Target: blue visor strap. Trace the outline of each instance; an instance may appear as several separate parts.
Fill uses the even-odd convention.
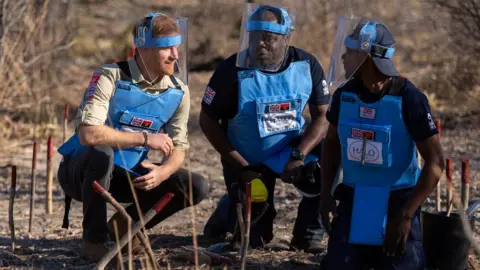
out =
[[[396,48],[389,48],[375,44],[368,44],[371,49],[371,50],[367,52],[374,54],[374,55],[386,58],[390,58],[394,55],[395,49]],[[344,45],[348,48],[355,50],[358,50],[365,51],[361,49],[362,43],[360,40],[356,40],[348,36],[347,36],[344,41]]]
[[[148,39],[146,39],[143,45],[137,47],[148,48],[155,48],[168,47],[180,45],[182,42],[182,36],[180,35],[175,35],[177,36],[160,37]],[[138,38],[135,39],[135,44],[140,44],[137,42],[139,42]]]
[[[254,31],[266,31],[275,33],[280,34],[288,34],[289,32],[289,28],[285,25],[274,23],[262,21],[250,21],[249,23],[248,21],[246,28],[247,32]]]

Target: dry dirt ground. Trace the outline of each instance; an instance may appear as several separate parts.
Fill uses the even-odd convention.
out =
[[[46,140],[43,140],[39,152],[33,226],[32,232],[28,234],[31,152],[30,144],[14,147],[19,140],[13,140],[10,144],[0,149],[0,269],[91,269],[94,265],[79,257],[78,250],[81,246],[82,204],[74,201],[70,213],[70,230],[61,229],[64,208],[62,192],[55,178],[53,194],[53,215],[47,215],[45,211],[46,157]],[[96,52],[93,57],[78,57],[72,70],[72,83],[71,90],[59,96],[59,100],[74,105],[78,103],[93,66],[98,65],[100,59],[112,57],[120,50],[110,36],[121,38],[121,33],[128,30],[127,23],[113,24],[132,19],[152,10],[165,10],[172,13],[179,11],[171,8],[172,4],[182,4],[183,11],[194,18],[191,33],[197,33],[191,40],[191,59],[196,70],[211,69],[216,60],[235,50],[237,36],[227,36],[233,29],[237,29],[238,18],[231,20],[224,11],[241,7],[243,1],[236,0],[232,6],[220,1],[170,1],[117,0],[113,1],[98,1],[106,5],[94,3],[78,11],[83,27],[79,34],[87,36],[80,47],[88,51],[88,44],[97,44],[89,50]],[[192,235],[195,230],[200,247],[208,246],[202,235],[203,226],[225,191],[218,154],[209,144],[198,126],[198,114],[203,91],[211,72],[196,72],[190,74],[191,100],[192,105],[189,136],[191,145],[186,164],[192,171],[200,173],[209,180],[210,190],[209,196],[196,207],[183,210],[149,231],[149,237],[158,260],[163,267],[183,269],[195,267],[192,262],[178,258],[183,246],[192,246]],[[277,215],[274,228],[276,248],[250,252],[248,258],[249,269],[318,269],[324,254],[312,255],[285,249],[290,240],[300,195],[289,185],[279,181],[275,192]],[[464,107],[459,107],[443,112],[436,112],[442,121],[442,131],[441,140],[446,157],[453,158],[455,191],[459,192],[460,174],[460,158],[470,158],[471,200],[480,199],[480,192],[477,183],[480,179],[480,145],[479,140],[480,130],[477,126],[480,121],[480,113],[464,113]],[[18,165],[18,181],[14,209],[16,236],[16,250],[12,253],[8,217],[8,208],[10,181],[10,169],[7,164]],[[313,1],[301,2],[303,10],[314,12]],[[318,48],[313,38],[305,41],[305,48],[312,49]],[[433,208],[433,194],[424,206],[428,211]],[[61,135],[55,137],[55,147],[61,144]],[[313,14],[308,13],[304,20],[315,20]],[[216,27],[219,32],[215,35],[210,35],[212,27]],[[55,153],[55,167],[60,161],[59,154]],[[300,27],[299,31],[309,33],[309,27]],[[325,21],[333,21],[338,15],[331,15]],[[318,53],[320,59],[326,59],[326,55]],[[197,8],[200,2],[208,8]],[[136,268],[140,270],[140,262],[136,260]],[[110,206],[108,216],[114,212]],[[324,46],[316,50],[324,52]],[[328,62],[322,61],[325,69]],[[313,28],[314,22],[307,22]],[[475,236],[480,232],[478,227]],[[73,134],[70,126],[69,134]],[[192,223],[192,213],[195,219]]]
[[[36,269],[89,269],[95,265],[80,258],[76,250],[81,246],[81,223],[82,219],[81,204],[74,201],[70,215],[71,228],[67,231],[61,228],[64,206],[62,192],[55,178],[54,192],[53,215],[45,215],[46,147],[43,142],[39,150],[39,163],[37,169],[36,195],[32,233],[28,234],[31,147],[19,147],[4,164],[13,163],[18,166],[18,183],[14,209],[16,236],[16,251],[11,253],[10,231],[8,225],[8,208],[10,173],[10,167],[5,167],[0,170],[0,251],[0,265],[10,269],[28,269],[32,266]],[[194,228],[201,248],[209,245],[202,236],[203,227],[225,190],[218,155],[209,144],[197,125],[199,108],[202,96],[202,89],[208,81],[210,73],[196,73],[191,75],[192,93],[192,106],[190,126],[190,139],[192,147],[188,155],[189,159],[186,164],[191,170],[202,174],[208,178],[210,187],[209,197],[194,208],[185,209],[160,224],[149,232],[155,253],[162,266],[175,268],[194,267],[194,263],[178,258],[183,246],[192,246],[192,233]],[[314,255],[287,250],[296,214],[296,209],[300,196],[290,185],[278,181],[276,192],[276,206],[278,213],[275,225],[275,250],[268,249],[252,252],[248,258],[248,264],[254,269],[315,269],[319,267],[324,254]],[[477,183],[479,179],[480,153],[478,138],[480,130],[471,128],[478,120],[478,116],[450,117],[445,116],[441,139],[446,156],[453,158],[455,190],[459,192],[460,174],[460,158],[469,158],[471,169],[471,200],[480,199],[480,195]],[[429,199],[425,204],[425,209],[433,209],[433,200]],[[61,158],[55,152],[55,167]],[[56,147],[60,144],[61,135],[55,142]],[[195,224],[192,223],[192,209],[195,217]],[[109,217],[114,212],[110,206]],[[139,260],[136,265],[140,269]]]

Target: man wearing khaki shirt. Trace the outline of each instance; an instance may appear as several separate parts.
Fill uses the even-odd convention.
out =
[[[162,211],[146,224],[146,228],[150,229],[166,218],[188,206],[192,206],[189,202],[189,181],[192,182],[193,205],[197,204],[207,196],[208,186],[204,178],[200,175],[181,168],[188,147],[187,126],[189,114],[190,100],[189,90],[186,84],[186,67],[182,53],[186,53],[186,45],[182,40],[186,27],[186,22],[180,19],[176,21],[162,14],[151,13],[135,26],[134,33],[134,40],[137,47],[135,57],[128,61],[104,65],[94,72],[84,95],[75,119],[76,132],[58,151],[65,157],[59,167],[58,176],[60,184],[67,196],[66,203],[70,197],[83,202],[83,256],[95,261],[100,260],[108,250],[104,245],[108,238],[115,240],[113,221],[117,223],[120,239],[127,231],[127,224],[117,212],[107,223],[106,201],[92,189],[92,184],[95,180],[107,190],[120,202],[132,203],[125,209],[134,221],[139,221],[137,207],[134,203],[129,181],[132,182],[142,213],[146,213],[154,204],[168,192],[176,194]],[[167,159],[164,163],[151,163],[146,160],[149,149],[160,150]],[[133,251],[140,252],[142,248],[136,236],[133,240]]]

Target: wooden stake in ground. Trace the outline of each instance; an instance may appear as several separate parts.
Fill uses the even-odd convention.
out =
[[[174,196],[174,193],[168,193],[162,197],[144,216],[144,221],[146,225],[153,217],[163,210],[163,209]],[[133,226],[131,230],[131,234],[127,234],[123,235],[118,244],[121,250],[127,243],[131,241],[131,236],[135,235],[142,229],[142,223],[139,219]],[[100,260],[96,266],[97,269],[103,270],[105,267],[117,253],[117,248],[115,247],[110,249],[108,253]]]
[[[29,219],[29,223],[28,232],[31,233],[32,224],[33,218],[34,205],[35,195],[36,180],[36,176],[35,169],[36,171],[37,151],[37,143],[35,140],[33,144],[32,162],[31,173],[30,194],[30,206]]]
[[[63,142],[65,142],[67,137],[66,131],[67,133],[67,128],[69,116],[69,105],[67,102],[65,105],[64,117],[63,134]]]
[[[46,213],[48,214],[52,214],[52,197],[53,175],[53,147],[54,149],[53,142],[53,137],[49,135],[48,139],[47,152],[47,185],[46,193],[47,191],[46,198]]]
[[[12,252],[16,251],[15,250],[15,234],[14,217],[13,213],[14,201],[16,193],[16,166],[11,166],[11,186],[10,190],[9,211],[9,223],[11,234],[11,239],[12,243],[11,244]]]
[[[469,159],[463,159],[462,162],[462,183],[461,198],[464,210],[468,208],[469,196],[470,178],[469,180],[470,172]]]
[[[441,178],[440,178],[437,184],[436,191],[436,208],[439,213],[441,210]],[[435,124],[438,131],[438,137],[440,140],[441,134],[441,129],[440,120],[435,120]]]
[[[246,259],[248,251],[249,241],[250,232],[251,218],[251,206],[252,202],[251,193],[251,183],[249,182],[247,183],[246,184],[246,190],[245,194],[246,196],[245,217],[244,232],[242,244],[241,249],[241,269],[244,270],[246,266]]]
[[[452,171],[452,160],[451,158],[447,158],[446,161],[446,179],[447,183],[446,187],[447,199],[447,210],[450,203],[451,201],[452,203],[453,190]]]

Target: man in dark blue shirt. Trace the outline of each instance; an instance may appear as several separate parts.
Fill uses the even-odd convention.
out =
[[[400,77],[391,60],[395,42],[393,36],[383,24],[371,21],[359,23],[353,31],[345,31],[348,36],[340,37],[345,47],[341,49],[344,77],[347,81],[336,90],[326,116],[330,123],[322,151],[321,165],[322,169],[321,204],[323,223],[329,235],[328,252],[322,263],[323,269],[424,269],[424,260],[420,222],[420,206],[437,185],[444,167],[444,159],[427,98],[407,79]],[[341,165],[343,172],[343,179],[332,192],[333,181]],[[423,169],[418,168],[416,152],[417,148],[425,162]],[[333,62],[330,66],[332,77],[340,72]],[[337,214],[330,225],[329,214],[333,210]],[[341,201],[337,207],[334,199]],[[337,81],[336,77],[328,81]]]
[[[220,202],[218,207],[205,226],[204,235],[213,238],[218,237],[223,238],[227,232],[233,233],[236,220],[235,203],[241,200],[242,195],[238,195],[237,186],[241,190],[244,183],[258,177],[266,187],[268,208],[262,213],[262,206],[254,204],[252,208],[252,221],[258,213],[262,217],[252,225],[250,243],[253,248],[260,247],[273,239],[273,221],[276,215],[273,199],[276,178],[293,185],[303,195],[293,233],[292,247],[314,253],[322,251],[320,242],[323,237],[324,231],[319,213],[320,174],[318,164],[320,153],[320,143],[326,131],[326,114],[330,97],[322,67],[315,57],[305,51],[288,45],[293,27],[288,14],[283,8],[267,6],[257,6],[253,12],[247,12],[245,31],[241,49],[219,65],[205,90],[200,117],[201,128],[212,145],[221,155],[224,177],[228,193]],[[302,114],[307,104],[311,115],[311,121],[307,128]]]

